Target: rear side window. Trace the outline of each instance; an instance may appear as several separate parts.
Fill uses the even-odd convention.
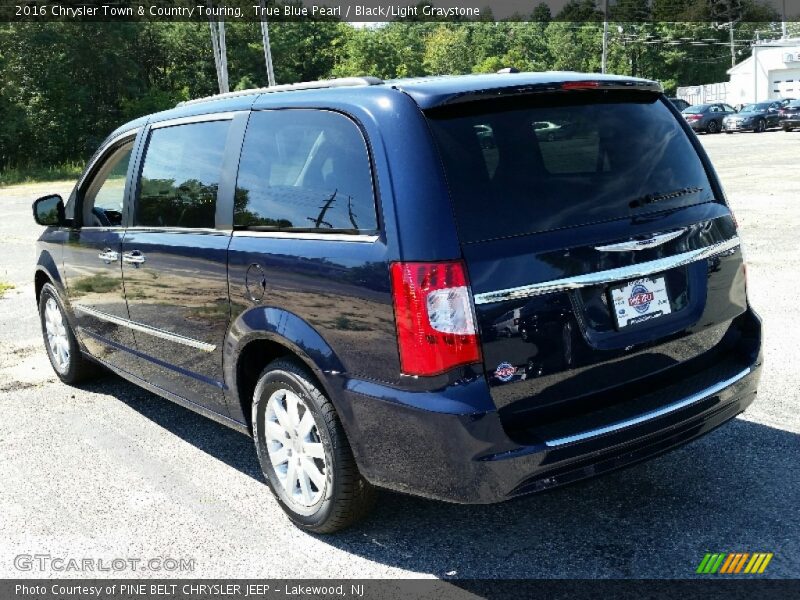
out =
[[[214,121],[164,127],[151,130],[140,180],[135,223],[139,226],[201,228],[214,228],[217,193],[222,167],[227,133],[230,121]]]
[[[468,242],[540,232],[630,216],[715,200],[705,169],[681,125],[661,99],[653,94],[605,91],[532,96],[478,102],[428,111],[428,117],[443,161],[462,241]]]
[[[234,206],[234,226],[242,228],[259,228],[294,231],[369,232],[377,230],[377,224],[370,163],[365,140],[355,123],[341,114],[325,111],[295,109],[254,112],[250,118],[241,155]]]

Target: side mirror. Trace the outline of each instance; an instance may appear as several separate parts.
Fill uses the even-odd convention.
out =
[[[33,216],[37,224],[44,226],[60,226],[65,224],[65,209],[63,200],[60,195],[55,194],[42,197],[34,201],[33,206]]]

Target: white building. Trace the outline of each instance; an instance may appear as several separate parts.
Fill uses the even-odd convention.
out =
[[[732,105],[782,98],[800,98],[800,38],[759,42],[752,46],[752,56],[726,71],[730,77],[725,101]]]

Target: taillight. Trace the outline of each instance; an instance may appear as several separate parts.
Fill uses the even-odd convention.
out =
[[[688,114],[690,115],[686,115],[686,119],[690,121],[695,121],[700,119],[701,117],[700,115],[694,114]]]
[[[459,365],[480,362],[481,356],[465,266],[461,260],[437,263],[407,262],[392,263],[390,268],[401,368],[405,375],[427,376],[439,374]]]

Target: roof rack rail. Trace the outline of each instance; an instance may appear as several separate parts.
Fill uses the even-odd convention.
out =
[[[341,87],[356,87],[378,85],[385,83],[382,79],[370,76],[365,76],[361,77],[351,77],[286,84],[260,88],[256,88],[225,93],[184,101],[177,104],[176,107],[184,106],[243,96],[266,93],[302,90],[319,89]]]

